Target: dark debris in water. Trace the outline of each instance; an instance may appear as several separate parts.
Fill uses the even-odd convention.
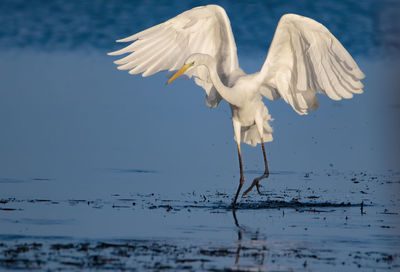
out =
[[[132,173],[151,174],[155,174],[159,172],[155,170],[143,169],[114,169],[116,168],[112,169],[113,172],[124,173]]]
[[[255,240],[252,244],[239,241],[235,244],[220,246],[184,243],[162,240],[119,240],[117,241],[99,241],[64,243],[49,243],[45,241],[41,243],[19,243],[12,242],[0,243],[0,268],[14,270],[60,270],[81,269],[137,271],[158,271],[162,270],[183,271],[246,271],[240,264],[250,262],[258,264],[252,268],[270,267],[281,260],[285,260],[300,268],[319,263],[333,267],[347,263],[351,264],[356,262],[364,267],[385,269],[398,267],[400,260],[400,254],[390,254],[377,251],[351,252],[343,260],[331,249],[316,249],[293,245],[288,248],[281,248],[275,251],[267,247],[265,243],[260,243]]]
[[[165,199],[158,195],[153,194],[143,195],[138,194],[134,197],[124,198],[118,194],[112,195],[116,199],[107,201],[103,200],[71,199],[62,201],[56,201],[49,199],[29,199],[25,200],[13,198],[5,199],[0,199],[0,204],[4,204],[4,206],[0,206],[0,210],[7,211],[13,211],[24,210],[20,208],[10,207],[8,205],[14,203],[19,204],[23,203],[52,205],[57,204],[67,204],[70,206],[79,206],[84,205],[97,209],[106,207],[110,207],[114,209],[134,209],[138,206],[151,210],[160,209],[170,212],[189,211],[190,209],[205,210],[225,212],[232,209],[231,200],[231,196],[225,193],[217,192],[216,193],[200,194],[200,200],[193,200],[192,194],[187,198],[177,200]],[[275,199],[268,199],[272,194],[268,194],[267,200],[260,200],[256,201],[252,200],[244,199],[236,205],[235,209],[240,210],[280,209],[284,209],[288,208],[300,212],[308,211],[313,212],[324,212],[335,211],[329,208],[361,207],[362,213],[364,213],[364,208],[368,205],[363,202],[359,203],[343,202],[338,203],[326,201],[316,201],[320,196],[311,195],[303,198],[310,201],[301,201],[295,198],[289,200],[285,200],[289,195],[285,194],[286,197],[274,196]],[[384,214],[397,214],[385,211]],[[299,189],[293,193],[300,194]]]
[[[345,202],[338,203],[324,202],[301,202],[297,200],[287,201],[273,200],[268,201],[253,202],[243,203],[239,203],[236,208],[243,209],[270,209],[289,208],[293,208],[299,210],[306,208],[329,208],[350,207],[356,207],[362,204],[353,204],[349,202],[345,203]]]

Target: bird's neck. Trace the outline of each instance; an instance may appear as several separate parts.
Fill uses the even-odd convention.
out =
[[[237,90],[236,89],[227,87],[221,80],[217,71],[217,64],[216,60],[212,57],[211,56],[207,56],[206,61],[200,64],[202,64],[208,69],[211,80],[215,88],[224,100],[225,100],[229,103],[234,105],[239,106],[242,104],[241,97]]]

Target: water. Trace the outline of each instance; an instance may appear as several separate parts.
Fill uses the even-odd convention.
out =
[[[398,76],[399,26],[394,19],[399,9],[397,2],[364,1],[324,2],[295,1],[242,4],[221,2],[231,19],[241,65],[246,72],[255,72],[261,67],[277,21],[282,13],[291,12],[310,16],[325,24],[349,50],[367,77],[364,81],[365,93],[350,100],[335,102],[320,96],[320,108],[306,116],[299,116],[283,101],[265,101],[274,120],[274,142],[266,145],[272,176],[262,182],[262,196],[253,192],[242,200],[236,214],[228,207],[238,184],[237,160],[229,109],[225,102],[213,111],[204,106],[204,92],[189,80],[179,80],[166,87],[166,73],[144,78],[118,71],[106,53],[117,48],[113,41],[169,18],[200,3],[195,2],[135,3],[128,1],[98,1],[91,3],[52,1],[1,1],[0,18],[4,26],[0,31],[0,71],[2,84],[0,106],[0,265],[2,270],[25,269],[143,270],[266,271],[377,270],[396,269],[400,266],[399,235],[399,115]],[[259,147],[243,146],[246,184],[263,171],[262,153]]]

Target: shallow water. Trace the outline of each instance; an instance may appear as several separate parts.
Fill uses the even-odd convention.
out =
[[[398,40],[389,35],[399,28],[390,19],[397,6],[367,1],[362,6],[352,2],[317,4],[311,2],[282,4],[273,2],[267,7],[255,2],[245,10],[242,5],[225,3],[239,48],[239,62],[246,72],[254,72],[260,68],[265,58],[263,43],[269,42],[277,20],[282,12],[292,11],[310,16],[327,24],[353,55],[366,75],[365,93],[352,99],[336,102],[320,96],[320,108],[306,116],[299,116],[282,101],[265,101],[273,118],[274,142],[266,145],[271,172],[270,179],[262,181],[262,195],[252,192],[241,200],[236,212],[231,211],[230,204],[238,184],[237,160],[229,109],[225,103],[213,111],[204,106],[204,92],[187,79],[165,87],[166,74],[143,78],[118,71],[105,53],[117,47],[112,41],[148,26],[141,15],[153,23],[187,8],[177,3],[157,8],[149,15],[148,6],[140,3],[136,9],[126,1],[113,2],[106,10],[101,1],[92,6],[54,1],[50,4],[40,0],[42,16],[38,23],[26,24],[35,31],[24,31],[23,20],[36,20],[38,14],[27,1],[3,1],[1,5],[2,19],[12,10],[19,15],[5,21],[19,31],[10,34],[10,27],[0,30],[0,63],[1,85],[0,96],[0,270],[28,269],[55,270],[114,270],[293,271],[354,271],[397,270],[400,265],[400,197],[399,139]],[[262,153],[259,147],[243,146],[246,186],[263,171]],[[351,20],[345,27],[337,27],[337,13]],[[260,27],[251,36],[246,29],[265,23],[267,34]],[[255,10],[274,15],[248,17]],[[127,10],[135,13],[140,23],[127,16]],[[121,15],[112,21],[111,10]],[[363,21],[354,31],[348,27]],[[67,10],[75,10],[74,16],[68,16]],[[252,55],[243,53],[251,46]],[[88,29],[100,29],[89,35]]]
[[[272,173],[271,179],[263,184],[263,195],[258,196],[254,193],[242,199],[236,212],[230,208],[232,194],[218,191],[192,192],[165,195],[158,193],[145,194],[114,189],[107,198],[61,199],[6,198],[1,200],[1,219],[2,232],[0,246],[2,253],[0,264],[4,269],[34,268],[47,269],[72,269],[161,270],[166,269],[177,270],[234,271],[240,270],[249,271],[306,271],[335,270],[342,266],[346,271],[359,270],[377,270],[396,269],[400,268],[400,236],[398,232],[400,198],[397,193],[400,186],[400,173],[390,172],[378,175],[362,172],[342,173],[333,170],[322,173]]]

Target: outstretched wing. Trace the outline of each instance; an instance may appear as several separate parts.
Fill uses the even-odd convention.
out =
[[[264,79],[260,91],[266,97],[274,100],[282,97],[298,114],[307,114],[310,109],[318,109],[318,102],[317,93],[325,94],[333,100],[339,100],[343,98],[352,98],[354,93],[361,94],[363,86],[360,80],[365,77],[353,59],[337,39],[331,34],[327,28],[312,19],[293,14],[288,14],[281,17],[266,59],[259,76]]]
[[[228,75],[238,68],[237,51],[229,20],[224,9],[219,6],[213,5],[209,5],[191,9],[165,22],[123,39],[116,42],[129,42],[134,41],[130,45],[120,50],[108,54],[111,55],[118,55],[130,53],[126,56],[114,62],[120,70],[129,70],[129,74],[137,74],[142,73],[142,76],[149,76],[163,70],[178,70],[189,56],[195,53],[200,53],[207,54],[215,58],[218,65],[217,69],[220,77],[224,84],[228,84]],[[207,94],[206,102],[209,107],[215,107],[220,102],[221,98],[211,82],[208,72],[204,66],[192,68],[187,74],[189,77],[194,76],[196,84],[204,88]]]

